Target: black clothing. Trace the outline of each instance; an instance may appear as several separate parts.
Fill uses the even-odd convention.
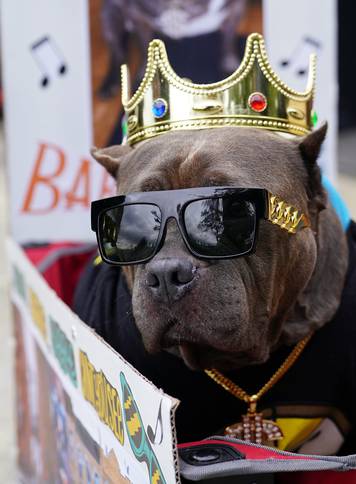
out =
[[[292,450],[301,449],[301,445],[312,432],[320,433],[322,420],[327,419],[334,432],[338,433],[339,439],[331,453],[347,454],[356,453],[356,224],[351,223],[347,234],[349,245],[349,268],[340,306],[334,318],[314,335],[299,358],[278,383],[261,398],[258,409],[264,410],[268,418],[290,418],[287,428],[287,434],[293,426],[292,435],[283,447]],[[181,401],[176,414],[177,435],[180,443],[196,440],[212,435],[224,427],[240,420],[240,415],[246,413],[247,405],[234,397],[215,383],[202,372],[194,372],[187,368],[182,360],[165,352],[152,356],[146,353],[132,315],[131,297],[120,269],[103,264],[97,266],[89,265],[78,286],[75,301],[75,310],[82,319],[93,328],[139,371],[157,386]],[[227,375],[249,393],[255,393],[265,384],[291,351],[291,347],[282,347],[271,355],[270,359],[264,364],[245,368]]]

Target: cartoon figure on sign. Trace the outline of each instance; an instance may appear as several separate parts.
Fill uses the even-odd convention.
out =
[[[166,484],[166,481],[163,475],[157,459],[154,453],[144,428],[141,416],[131,390],[123,373],[121,371],[120,376],[123,398],[123,408],[125,425],[131,448],[136,458],[140,462],[145,462],[148,468],[150,479],[150,483],[155,484]]]

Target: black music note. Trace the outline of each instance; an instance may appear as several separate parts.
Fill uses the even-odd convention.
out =
[[[51,77],[60,76],[64,75],[68,69],[61,52],[53,39],[48,36],[44,36],[30,46],[32,56],[33,56],[42,74],[42,77],[40,83],[41,87],[45,87],[49,85]]]
[[[281,60],[279,65],[284,68],[288,68],[293,69],[296,75],[300,77],[306,75],[308,71],[309,55],[312,53],[317,53],[322,47],[321,43],[317,40],[311,37],[305,36],[300,41],[289,57]]]
[[[162,399],[160,403],[156,424],[154,433],[152,427],[148,424],[147,430],[147,434],[149,439],[152,444],[160,445],[162,443],[163,437],[163,432],[162,413]]]

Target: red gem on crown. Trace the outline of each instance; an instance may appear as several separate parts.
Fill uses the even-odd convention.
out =
[[[262,93],[258,92],[254,92],[249,96],[248,100],[248,104],[251,109],[256,112],[262,112],[266,109],[267,105],[267,100],[265,96]]]

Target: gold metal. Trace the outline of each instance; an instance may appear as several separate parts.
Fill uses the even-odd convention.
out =
[[[281,199],[277,196],[268,193],[268,214],[267,216],[268,220],[274,224],[276,224],[290,233],[296,233],[297,231],[310,226],[310,222],[307,216],[302,213],[297,209]]]
[[[287,86],[272,69],[267,57],[263,37],[255,32],[248,37],[244,57],[236,71],[224,80],[210,84],[196,84],[177,75],[170,65],[164,44],[161,40],[154,40],[149,44],[146,69],[143,79],[136,92],[131,97],[129,73],[126,65],[122,66],[122,101],[128,117],[135,116],[138,121],[136,125],[129,125],[127,143],[133,144],[145,139],[173,130],[202,129],[228,126],[249,127],[279,131],[301,136],[309,133],[312,129],[311,118],[312,101],[314,96],[316,55],[310,55],[309,78],[305,92],[299,92]],[[267,106],[260,114],[249,107],[248,98],[253,92],[260,92],[266,97]],[[158,98],[165,100],[170,107],[161,119],[156,119],[152,111],[153,101]]]
[[[287,113],[294,118],[297,119],[301,120],[304,119],[304,113],[300,110],[296,108],[292,107],[288,108],[287,109]]]
[[[194,103],[193,108],[192,106],[193,111],[201,112],[206,113],[213,113],[215,114],[220,112],[223,111],[223,105],[220,101],[216,100],[207,99],[203,99]]]
[[[248,413],[242,416],[242,421],[226,427],[225,434],[233,437],[260,444],[273,444],[275,441],[283,438],[283,433],[276,423],[272,421],[263,419],[262,413],[257,413],[257,404],[261,397],[275,385],[295,362],[298,358],[311,338],[312,334],[309,334],[296,345],[283,363],[266,383],[256,394],[250,395],[238,385],[215,369],[208,369],[204,371],[212,380],[234,396],[248,404]]]
[[[250,442],[261,444],[270,445],[283,438],[283,434],[279,426],[274,422],[270,420],[264,419],[262,413],[258,413],[256,412],[252,414],[249,412],[242,416],[242,421],[225,428],[225,435]]]
[[[127,121],[128,125],[128,129],[130,129],[132,130],[137,126],[138,120],[136,115],[133,115],[129,116]]]

